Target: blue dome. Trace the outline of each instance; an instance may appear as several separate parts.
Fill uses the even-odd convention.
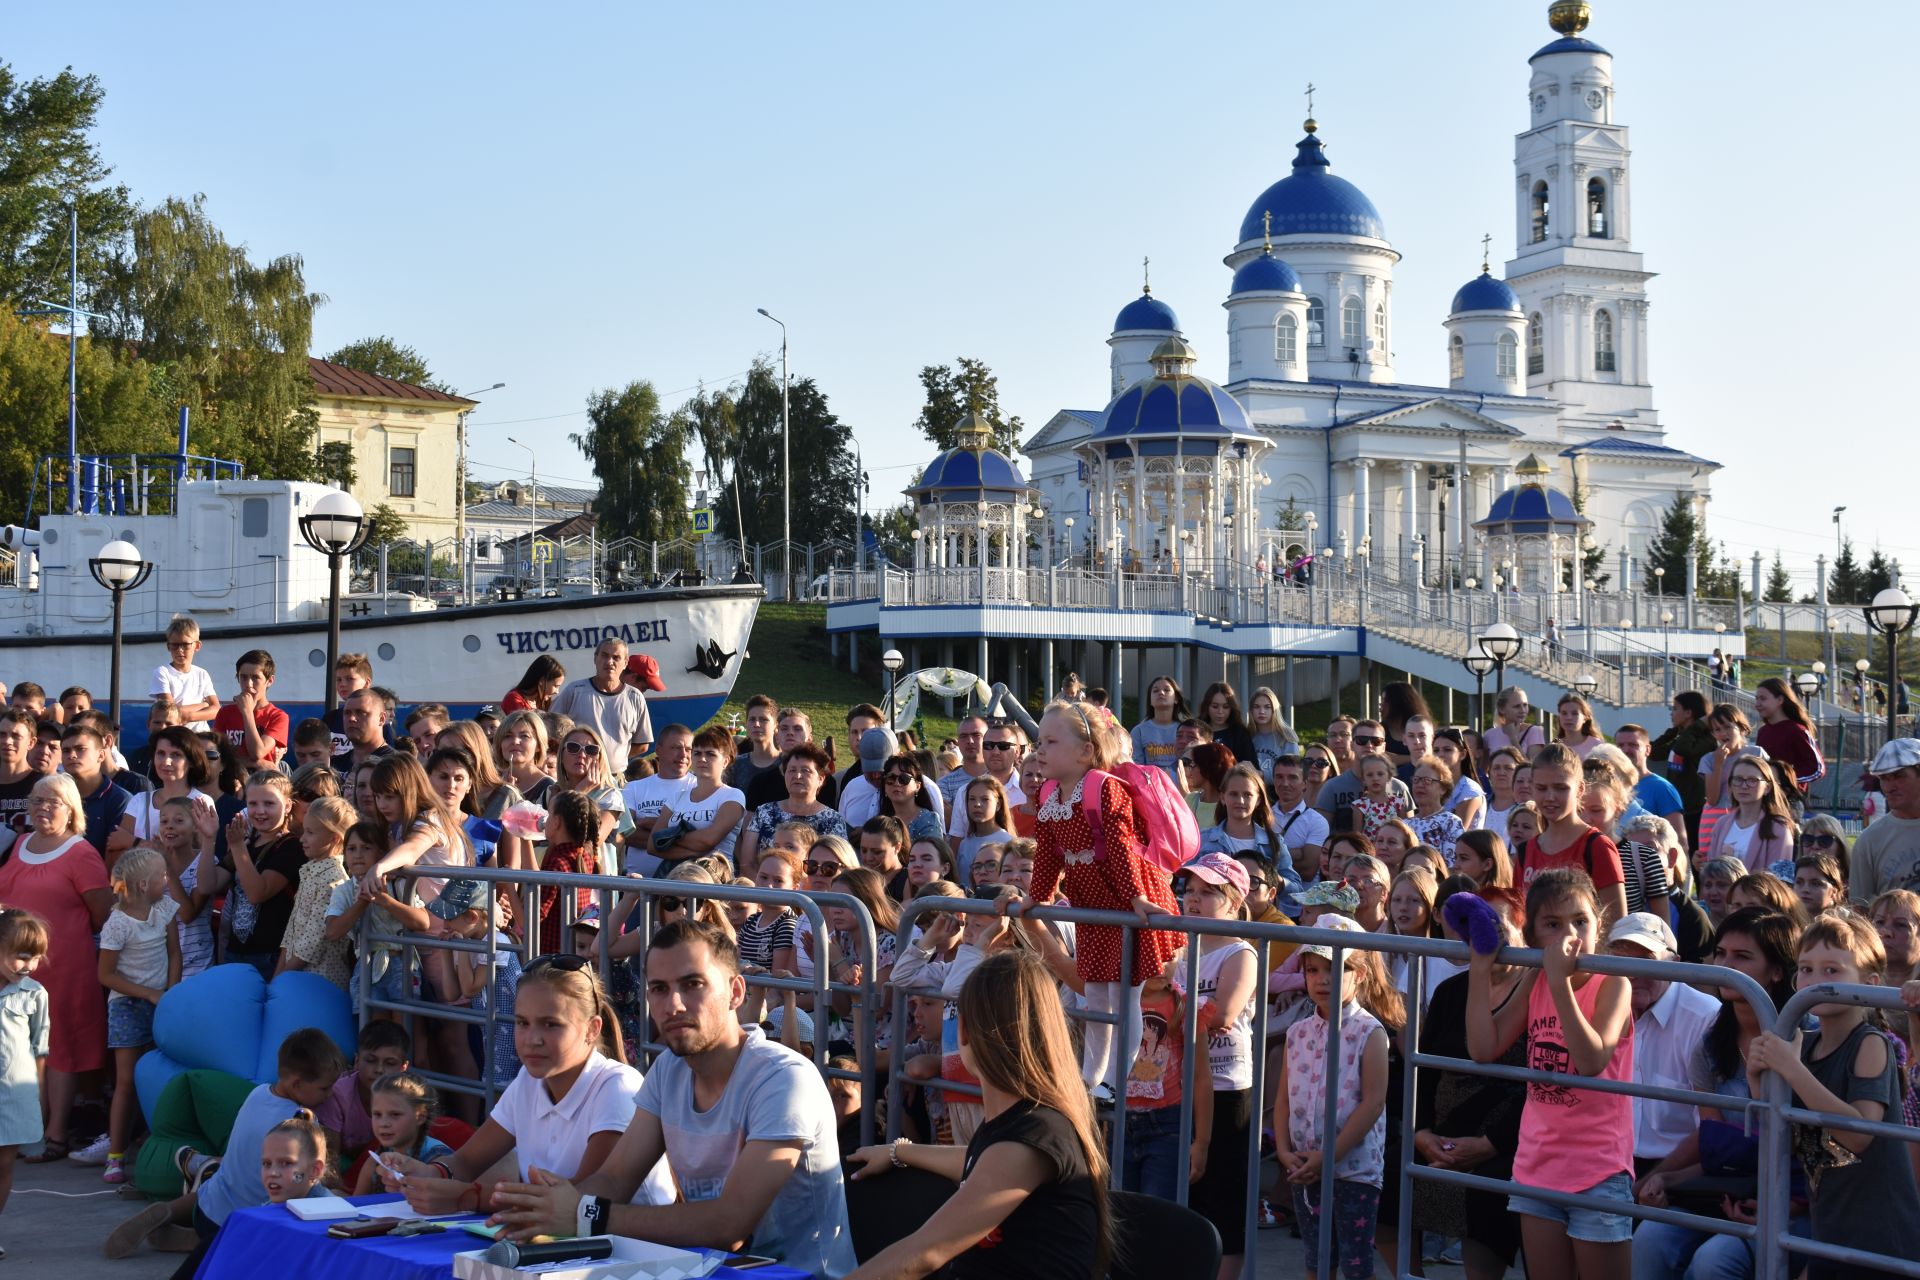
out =
[[[1234,295],[1252,292],[1299,292],[1301,288],[1299,277],[1287,263],[1267,252],[1242,265],[1234,274],[1230,293]]]
[[[1459,290],[1454,297],[1451,309],[1452,313],[1479,311],[1519,312],[1523,309],[1517,294],[1504,282],[1484,271]]]
[[[907,492],[925,497],[934,493],[962,490],[974,493],[984,490],[990,493],[1008,494],[1029,488],[1019,468],[1002,453],[990,449],[977,452],[967,448],[954,448],[941,453],[926,468],[919,481]]]
[[[1589,526],[1591,522],[1579,513],[1570,497],[1561,491],[1535,483],[1527,483],[1507,490],[1495,498],[1485,518],[1475,523],[1474,528],[1497,534],[1570,533]]]
[[[1146,436],[1196,436],[1213,438],[1258,438],[1243,407],[1227,391],[1204,379],[1185,376],[1170,378],[1155,377],[1142,380],[1121,393],[1107,408],[1099,439]]]
[[[1565,53],[1584,53],[1611,56],[1610,52],[1592,41],[1576,36],[1568,36],[1556,40],[1543,47],[1530,58],[1529,62],[1547,55]]]
[[[1146,293],[1141,295],[1121,310],[1114,324],[1114,332],[1137,331],[1178,332],[1177,317],[1170,306]]]
[[[1278,236],[1301,234],[1342,234],[1385,240],[1384,224],[1372,201],[1353,184],[1330,173],[1324,145],[1310,132],[1299,144],[1292,175],[1273,184],[1254,202],[1240,228],[1240,242],[1258,239],[1266,232],[1263,215],[1272,214],[1271,234]]]

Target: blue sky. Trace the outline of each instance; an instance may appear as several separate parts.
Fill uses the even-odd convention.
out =
[[[315,351],[382,331],[416,346],[461,389],[507,381],[473,417],[476,476],[526,473],[509,433],[540,448],[543,478],[591,482],[590,468],[566,441],[591,390],[647,377],[674,403],[700,382],[725,383],[779,343],[760,306],[790,325],[794,372],[815,377],[862,444],[879,506],[932,454],[912,429],[922,365],[976,355],[1000,373],[1003,404],[1036,428],[1056,409],[1105,402],[1108,328],[1151,254],[1155,292],[1175,306],[1211,377],[1224,374],[1225,255],[1248,205],[1291,161],[1309,79],[1334,169],[1372,196],[1402,257],[1395,276],[1398,372],[1409,381],[1444,381],[1443,316],[1491,230],[1496,262],[1513,251],[1511,136],[1526,123],[1527,56],[1550,38],[1543,0],[1351,4],[584,5],[421,4],[137,6],[113,0],[76,15],[53,5],[14,10],[0,54],[26,77],[73,65],[106,84],[100,147],[141,200],[202,191],[217,222],[258,257],[297,251],[321,293]],[[1910,5],[1883,5],[1811,23],[1804,5],[1597,0],[1589,36],[1614,51],[1618,118],[1632,127],[1635,242],[1653,271],[1651,372],[1670,443],[1721,461],[1709,529],[1739,554],[1781,548],[1803,582],[1832,541],[1831,506],[1848,504],[1847,532],[1920,568],[1920,535],[1902,515],[1912,486],[1903,398],[1886,375],[1911,363],[1916,262],[1887,240],[1910,224],[1916,185],[1894,130],[1920,19]]]

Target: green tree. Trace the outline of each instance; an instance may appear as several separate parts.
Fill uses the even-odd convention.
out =
[[[407,536],[408,528],[406,520],[388,504],[383,503],[375,505],[369,514],[369,532],[364,546],[367,552],[375,552],[382,544],[395,543]]]
[[[1880,592],[1894,585],[1893,565],[1877,545],[1871,555],[1863,575],[1858,602],[1865,603],[1869,602]]]
[[[673,539],[687,533],[691,470],[684,455],[691,440],[682,416],[663,413],[654,386],[638,379],[617,390],[596,391],[587,399],[588,429],[569,437],[587,456],[601,485],[592,505],[602,539],[629,536],[648,541]]]
[[[0,297],[19,305],[38,298],[64,302],[69,298],[70,234],[68,204],[77,208],[79,232],[78,264],[83,306],[88,304],[131,226],[134,206],[126,187],[107,182],[112,171],[101,159],[89,136],[105,95],[97,79],[66,69],[53,77],[22,81],[9,66],[0,63]]]
[[[826,396],[810,378],[794,381],[790,388],[791,535],[796,543],[817,543],[834,537],[844,542],[855,535],[854,516],[858,483],[850,429],[832,413]],[[783,478],[781,438],[781,387],[777,369],[761,359],[732,394],[746,542],[776,542],[781,538]],[[732,511],[726,510],[722,526],[732,533]]]
[[[956,361],[957,366],[937,365],[923,367],[920,376],[926,399],[914,425],[942,451],[957,446],[957,426],[970,410],[991,428],[991,447],[1010,454],[1017,449],[1023,429],[1022,419],[1002,414],[996,377],[984,361],[962,356]]]
[[[1706,536],[1703,523],[1697,518],[1692,495],[1678,491],[1664,518],[1660,532],[1650,544],[1644,558],[1644,589],[1650,592],[1661,589],[1675,593],[1684,592],[1687,584],[1689,558],[1695,563],[1700,593],[1709,596],[1716,594],[1715,587],[1729,587],[1724,580],[1729,567],[1723,564],[1719,572],[1714,567],[1714,546]],[[1664,588],[1654,571],[1657,567],[1666,569]]]
[[[375,376],[383,377],[430,389],[453,394],[453,388],[433,376],[425,359],[415,348],[401,344],[391,337],[380,335],[349,343],[326,356],[325,360]]]
[[[318,449],[317,479],[334,485],[343,490],[351,490],[357,480],[357,468],[351,443],[347,441],[334,441],[321,444]]]
[[[241,246],[230,244],[207,215],[203,196],[169,200],[135,219],[130,249],[115,263],[100,294],[106,333],[123,351],[136,343],[140,357],[166,367],[194,414],[194,451],[242,462],[253,474],[278,479],[309,479],[319,471],[312,378],[307,362],[314,311],[325,299],[306,290],[301,259],[289,254],[256,266]]]
[[[741,502],[737,486],[737,462],[739,435],[732,395],[728,390],[709,391],[702,385],[695,396],[674,411],[685,437],[698,445],[709,479],[710,503],[719,518],[716,528],[724,532],[737,530],[737,512]]]
[[[1872,597],[1864,592],[1865,577],[1858,563],[1851,540],[1843,537],[1840,551],[1829,576],[1828,596],[1830,603],[1856,604],[1869,602]]]
[[[1763,601],[1769,603],[1786,603],[1792,601],[1792,584],[1780,552],[1776,549],[1763,595]]]
[[[67,454],[68,345],[66,335],[53,333],[43,319],[24,320],[0,306],[0,508],[10,522],[27,516],[30,492],[37,513],[47,510],[49,476],[37,471],[42,458]],[[173,390],[162,370],[136,358],[115,359],[108,346],[83,337],[77,351],[79,445],[84,452],[99,454],[173,451],[173,433]]]
[[[914,560],[912,532],[916,525],[912,502],[903,502],[892,507],[866,515],[863,523],[873,531],[881,554],[892,563],[911,566]]]
[[[1605,569],[1607,550],[1605,546],[1593,539],[1591,527],[1582,535],[1579,571],[1582,578],[1594,583],[1596,587],[1604,587],[1610,580],[1611,576]],[[1577,512],[1585,516],[1587,501],[1587,492],[1576,479],[1571,496]],[[1562,575],[1562,580],[1569,590],[1577,590],[1577,585],[1570,571]]]

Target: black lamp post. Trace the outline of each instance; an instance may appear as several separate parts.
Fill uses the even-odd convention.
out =
[[[889,648],[883,653],[881,661],[884,668],[888,672],[885,694],[886,726],[890,731],[894,726],[894,690],[897,672],[904,665],[904,657],[897,649]]]
[[[1887,741],[1897,738],[1897,719],[1900,708],[1898,658],[1898,637],[1911,627],[1920,608],[1898,587],[1890,587],[1878,593],[1864,611],[1868,623],[1887,639]]]
[[[1482,652],[1470,652],[1461,659],[1463,666],[1474,676],[1476,683],[1474,709],[1474,726],[1477,731],[1484,731],[1484,684],[1486,676],[1497,665],[1492,657]]]
[[[1583,698],[1590,698],[1597,688],[1599,679],[1589,671],[1583,671],[1572,682],[1575,691]]]
[[[142,585],[150,576],[154,565],[143,560],[135,545],[123,540],[115,540],[104,545],[88,563],[91,574],[98,584],[111,592],[113,613],[111,650],[110,715],[117,731],[121,717],[121,677],[123,638],[123,602],[125,593]]]
[[[1496,690],[1504,688],[1504,666],[1521,652],[1524,643],[1516,629],[1509,623],[1497,622],[1490,626],[1478,637],[1477,646],[1482,653],[1494,662],[1496,674]],[[1500,586],[1497,577],[1495,583],[1496,589]]]
[[[341,490],[330,490],[319,499],[311,512],[299,518],[300,531],[307,544],[328,558],[330,575],[327,656],[323,676],[326,711],[333,712],[338,702],[332,671],[339,654],[340,621],[341,562],[364,546],[372,526],[357,501]]]

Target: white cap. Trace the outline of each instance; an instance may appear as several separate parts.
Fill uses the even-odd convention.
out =
[[[1657,959],[1671,959],[1677,956],[1677,940],[1666,920],[1656,914],[1642,911],[1626,914],[1610,928],[1607,938],[1609,944],[1626,943],[1641,947]]]

